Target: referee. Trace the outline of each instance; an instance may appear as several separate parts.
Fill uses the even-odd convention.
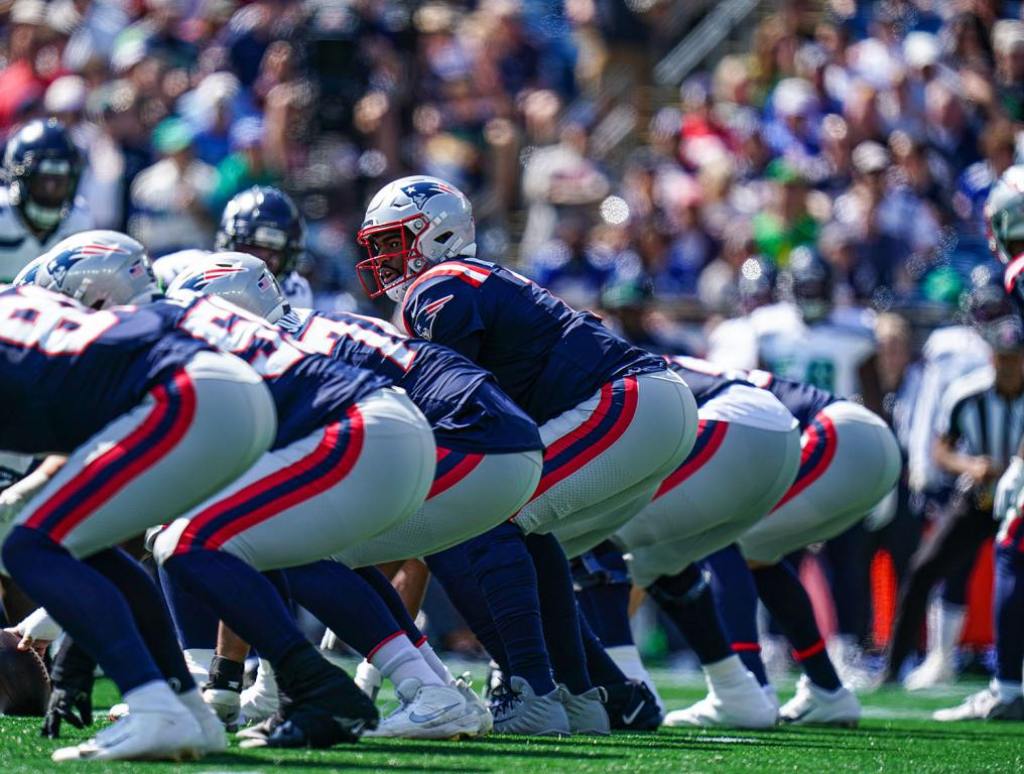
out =
[[[956,477],[955,493],[935,526],[924,539],[911,560],[909,573],[902,585],[883,680],[896,681],[904,661],[915,648],[933,585],[944,580],[943,603],[952,607],[965,606],[967,581],[978,551],[986,539],[994,535],[998,525],[992,516],[993,486],[1024,439],[1024,329],[1003,291],[990,286],[974,292],[991,296],[989,304],[976,304],[989,313],[975,317],[980,333],[992,347],[991,365],[973,372],[951,383],[944,396],[938,419],[938,438],[933,452],[938,467]]]

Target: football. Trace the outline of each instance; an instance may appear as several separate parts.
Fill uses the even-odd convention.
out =
[[[51,691],[50,679],[43,661],[35,651],[18,651],[17,646],[20,639],[18,635],[6,630],[0,630],[0,715],[33,716],[44,716]]]

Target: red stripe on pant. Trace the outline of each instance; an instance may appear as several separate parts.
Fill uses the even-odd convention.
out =
[[[427,495],[428,500],[450,489],[469,475],[483,460],[484,454],[466,454],[464,458],[439,478],[435,479]],[[439,462],[451,452],[438,446],[437,453]]]
[[[47,531],[49,537],[58,543],[94,511],[108,501],[131,481],[169,453],[180,441],[192,424],[196,407],[196,396],[193,383],[185,370],[181,368],[172,378],[180,403],[177,416],[169,431],[149,450],[116,474],[93,494],[77,503],[56,525]],[[104,471],[146,440],[161,423],[170,409],[171,400],[166,386],[161,385],[150,391],[156,405],[141,425],[113,446],[91,461],[25,522],[26,527],[36,528]]]
[[[655,500],[682,484],[708,462],[720,448],[729,426],[727,422],[721,421],[716,421],[711,431],[712,435],[702,450],[696,455],[688,459],[662,482],[652,499]],[[704,431],[708,420],[698,420],[698,438]]]
[[[837,434],[833,423],[829,417],[819,413],[814,422],[820,422],[825,432],[825,438],[821,438],[814,423],[807,428],[808,442],[803,446],[801,464],[802,466],[815,452],[819,443],[823,442],[825,450],[817,464],[803,476],[797,479],[773,508],[770,513],[775,512],[805,490],[823,475],[835,456],[837,445]]]
[[[819,654],[823,652],[826,647],[823,639],[819,639],[817,642],[805,649],[800,651],[792,650],[791,653],[795,661],[800,662]]]
[[[347,448],[341,459],[328,473],[309,484],[263,504],[243,517],[230,522],[203,541],[203,549],[215,550],[240,533],[296,505],[320,494],[344,479],[353,468],[362,450],[364,432],[362,416],[354,404],[346,414],[350,436]],[[334,448],[341,430],[341,423],[335,422],[325,428],[323,438],[313,453],[291,466],[282,469],[240,490],[226,500],[216,503],[193,519],[180,537],[174,554],[188,551],[201,528],[224,513],[275,488],[286,481],[315,467],[327,457]]]
[[[759,643],[755,642],[735,642],[730,645],[733,652],[760,652],[761,650]]]
[[[580,469],[614,444],[624,433],[635,416],[638,402],[638,387],[636,377],[628,377],[622,380],[624,384],[624,401],[622,413],[609,430],[594,443],[566,464],[542,478],[531,499],[533,500]],[[559,439],[546,449],[544,456],[546,460],[554,457],[574,442],[583,437],[599,424],[608,412],[613,396],[613,383],[609,383],[602,387],[601,398],[598,406],[586,422],[566,436]]]

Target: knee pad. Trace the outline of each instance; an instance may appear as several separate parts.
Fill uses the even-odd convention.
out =
[[[631,585],[631,577],[622,552],[609,541],[604,541],[593,549],[571,560],[571,566],[574,588],[577,591],[600,586]]]
[[[695,564],[691,564],[681,572],[673,576],[663,576],[647,587],[647,591],[654,600],[660,604],[670,606],[676,606],[689,604],[698,598],[710,588],[710,573]]]

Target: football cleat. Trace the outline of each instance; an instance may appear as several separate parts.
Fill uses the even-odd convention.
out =
[[[714,683],[706,676],[709,691],[704,699],[687,708],[670,712],[665,716],[664,725],[671,727],[725,727],[755,729],[771,728],[777,723],[777,711],[751,673],[744,670],[735,679],[723,680]]]
[[[844,686],[831,692],[813,684],[805,674],[798,680],[796,694],[778,710],[781,723],[793,725],[828,725],[853,728],[858,724],[861,714],[861,706],[855,695]]]
[[[568,717],[570,730],[573,734],[594,735],[610,735],[610,721],[604,705],[607,695],[602,687],[594,687],[578,695],[573,695],[565,685],[559,683],[558,691]]]
[[[460,691],[453,686],[430,685],[425,687],[418,678],[409,678],[402,681],[395,690],[400,705],[381,721],[377,728],[364,734],[368,737],[380,737],[418,739],[451,739],[476,735],[480,725],[480,721],[473,709],[468,706]]]
[[[777,715],[780,709],[780,703],[777,692],[773,684],[769,683],[761,686],[762,692],[770,704],[774,709]]]
[[[909,691],[917,691],[955,682],[956,678],[956,667],[955,662],[951,655],[936,650],[929,652],[925,660],[905,677],[903,683],[905,689]]]
[[[99,731],[94,738],[76,746],[61,748],[53,753],[52,760],[56,762],[81,761],[146,760],[166,760],[179,762],[199,759],[208,744],[202,729],[191,713],[183,707],[169,707],[165,709],[149,710],[138,708],[112,725]]]
[[[1024,697],[1018,694],[1009,702],[1002,700],[994,685],[966,697],[962,703],[956,707],[935,711],[932,716],[934,720],[945,722],[971,720],[996,720],[1019,721],[1024,720]]]
[[[662,724],[663,716],[654,694],[645,682],[633,680],[604,686],[606,696],[605,709],[608,714],[611,730],[647,731],[655,730]]]
[[[476,735],[481,736],[487,735],[493,730],[494,722],[491,712],[487,705],[482,699],[472,688],[472,681],[468,672],[455,680],[453,684],[462,695],[467,705],[476,715],[478,719],[478,729]]]
[[[540,696],[536,695],[526,680],[517,676],[512,676],[508,688],[494,694],[495,700],[491,709],[494,720],[494,730],[498,733],[504,733],[531,736],[567,736],[571,734],[568,716],[557,689],[547,694]]]
[[[238,726],[241,714],[241,697],[238,692],[230,689],[204,688],[202,692],[202,697],[204,701],[216,715],[222,724],[230,730]]]
[[[505,691],[504,675],[497,662],[491,660],[488,665],[488,671],[485,682],[484,698],[488,700],[495,698],[496,694],[500,694]]]
[[[190,712],[202,731],[204,743],[201,752],[207,754],[224,752],[228,746],[224,725],[221,720],[196,689],[180,695],[178,697],[186,709]]]

